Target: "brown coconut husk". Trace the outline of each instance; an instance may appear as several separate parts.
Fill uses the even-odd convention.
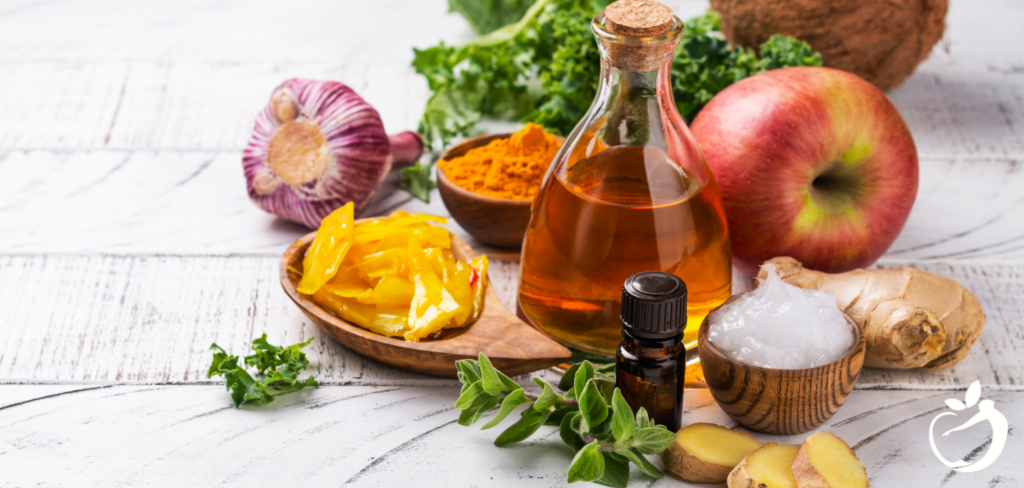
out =
[[[804,40],[823,56],[823,65],[855,73],[884,91],[895,87],[912,74],[917,65],[927,57],[944,32],[948,0],[711,0],[711,7],[721,15],[721,25],[724,36],[734,44],[753,47],[759,46],[774,34],[785,34]]]

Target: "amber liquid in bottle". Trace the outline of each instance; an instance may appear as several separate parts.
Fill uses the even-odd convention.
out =
[[[654,270],[672,273],[686,281],[689,291],[688,320],[683,343],[694,343],[699,325],[709,311],[729,298],[731,291],[731,251],[724,213],[713,177],[702,184],[690,176],[663,151],[657,148],[620,146],[606,149],[591,157],[570,163],[567,171],[542,189],[525,246],[519,306],[534,325],[564,344],[579,351],[613,357],[621,336],[619,300],[623,281],[636,272]]]
[[[621,337],[620,306],[622,285],[629,276],[642,271],[664,271],[680,277],[688,287],[687,324],[682,341],[689,350],[695,343],[700,324],[709,311],[724,302],[731,294],[731,251],[727,224],[717,185],[699,147],[676,108],[671,81],[672,58],[685,25],[674,16],[665,35],[653,38],[624,37],[609,31],[601,13],[591,24],[601,55],[602,69],[598,91],[593,103],[555,157],[533,206],[531,220],[523,244],[519,304],[523,316],[544,332],[582,356],[614,357]]]

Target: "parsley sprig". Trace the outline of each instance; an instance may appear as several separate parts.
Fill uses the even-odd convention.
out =
[[[521,418],[499,435],[493,443],[501,448],[525,440],[544,425],[559,426],[560,438],[576,453],[567,472],[567,482],[590,481],[614,487],[626,487],[629,481],[629,463],[635,464],[643,473],[655,478],[664,478],[664,473],[646,459],[645,455],[657,454],[668,448],[675,439],[675,434],[653,421],[642,407],[635,414],[618,390],[612,377],[614,365],[596,367],[588,361],[573,365],[559,381],[558,387],[564,394],[557,393],[552,385],[540,378],[533,379],[542,389],[539,395],[527,392],[518,384],[492,366],[487,356],[481,353],[478,360],[457,360],[458,377],[464,386],[454,407],[460,410],[459,424],[466,426],[476,423],[484,413],[500,405],[498,413],[481,428],[488,429],[497,425],[520,406],[530,404],[523,410]]]
[[[239,356],[231,355],[215,343],[209,348],[214,351],[212,363],[208,371],[208,378],[219,376],[226,378],[226,389],[230,392],[236,408],[245,403],[267,404],[273,401],[273,395],[309,387],[316,387],[320,384],[311,375],[304,381],[298,379],[299,373],[308,366],[309,361],[301,349],[309,345],[313,338],[304,342],[285,347],[274,346],[267,342],[267,335],[263,334],[260,338],[254,340],[251,347],[255,354],[244,357],[244,364],[257,370],[257,380],[239,364]]]

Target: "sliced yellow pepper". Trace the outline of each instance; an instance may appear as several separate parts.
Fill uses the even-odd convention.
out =
[[[415,288],[415,294],[409,309],[409,329],[404,336],[406,340],[417,341],[443,328],[459,310],[459,305],[445,288],[443,282],[435,273],[432,266],[417,239],[409,239],[409,278]]]
[[[312,243],[309,247],[303,260],[303,275],[297,287],[299,292],[307,295],[314,294],[325,283],[335,276],[345,256],[352,244],[354,221],[354,205],[350,202],[325,217]]]
[[[342,318],[376,333],[390,337],[403,337],[408,327],[409,319],[407,307],[381,307],[374,305],[360,303],[356,300],[351,298],[344,298],[322,290],[313,295],[313,299],[323,307]]]
[[[379,306],[398,306],[409,307],[415,296],[415,286],[406,278],[394,276],[389,276],[382,278],[373,290],[373,296],[374,302]]]
[[[471,262],[456,260],[451,250],[451,237],[448,231],[431,223],[447,223],[447,218],[398,211],[385,218],[354,224],[353,208],[350,203],[325,218],[303,261],[304,272],[298,288],[326,309],[344,319],[379,334],[416,341],[426,338],[445,327],[461,327],[471,324],[481,314],[486,283],[487,261],[485,255]]]

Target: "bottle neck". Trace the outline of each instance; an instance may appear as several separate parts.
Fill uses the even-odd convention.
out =
[[[622,346],[626,351],[635,356],[643,358],[657,359],[677,357],[685,351],[682,341],[683,333],[668,338],[660,339],[653,339],[641,337],[632,333],[627,329],[623,327],[622,334],[623,338],[622,342]]]

